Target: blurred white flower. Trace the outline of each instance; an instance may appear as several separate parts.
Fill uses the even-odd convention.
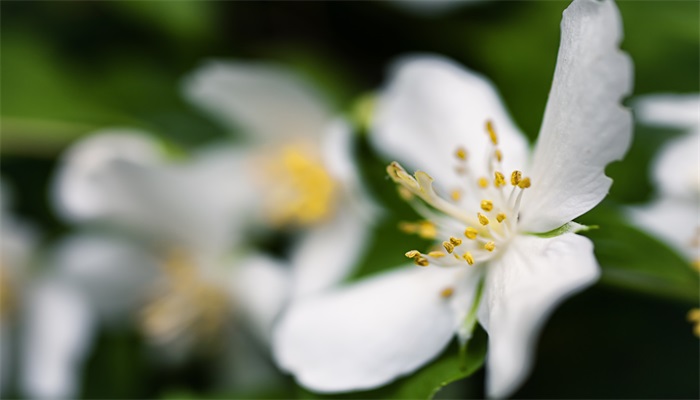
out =
[[[86,329],[90,322],[83,299],[59,276],[48,271],[42,275],[30,270],[37,253],[35,232],[27,225],[10,214],[10,194],[7,187],[0,180],[0,394],[7,395],[10,380],[19,379],[19,390],[28,398],[71,398],[77,394],[76,364],[87,342]],[[18,363],[21,368],[11,368]]]
[[[444,15],[463,6],[484,2],[486,0],[389,0],[393,5],[411,13],[416,15],[428,17],[435,17]]]
[[[376,209],[363,190],[352,156],[352,128],[328,107],[327,102],[303,80],[286,69],[267,64],[212,61],[200,68],[185,81],[184,94],[191,102],[215,117],[231,130],[243,132],[248,142],[241,147],[246,167],[232,172],[231,181],[247,182],[246,188],[253,190],[259,203],[256,213],[259,223],[273,229],[292,229],[296,236],[288,261],[293,278],[292,294],[295,298],[329,288],[346,277],[358,261],[369,238],[371,221],[376,217]]]
[[[487,359],[487,394],[492,397],[507,397],[522,383],[531,367],[536,334],[553,308],[568,296],[595,281],[600,273],[590,240],[574,233],[582,227],[570,221],[588,211],[605,197],[612,182],[604,174],[605,165],[624,156],[631,139],[631,114],[620,105],[621,98],[632,90],[632,66],[628,56],[618,49],[623,34],[618,10],[612,1],[575,0],[564,13],[560,51],[538,142],[530,156],[526,140],[510,120],[492,85],[484,78],[445,59],[426,56],[404,60],[394,69],[394,78],[378,99],[372,138],[377,149],[419,171],[412,177],[396,162],[387,167],[390,176],[425,220],[402,226],[406,230],[443,241],[427,254],[411,249],[406,255],[422,268],[401,268],[296,304],[283,316],[272,344],[279,365],[295,374],[300,384],[320,392],[336,392],[374,388],[412,372],[440,354],[456,334],[463,344],[469,339],[477,320],[490,335]]]
[[[235,150],[220,148],[200,151],[189,160],[178,162],[167,159],[158,144],[141,132],[124,130],[106,130],[95,134],[78,143],[65,154],[55,184],[55,201],[65,218],[104,230],[98,233],[86,230],[63,241],[53,253],[53,265],[90,299],[91,311],[107,324],[134,320],[164,359],[178,361],[198,350],[215,350],[241,359],[251,346],[239,346],[235,354],[227,348],[238,344],[241,330],[228,331],[234,325],[245,324],[264,345],[273,319],[287,296],[289,273],[273,259],[255,254],[241,253],[248,205],[253,199],[243,183],[231,179],[231,172],[241,168]],[[264,382],[241,382],[234,371],[227,371],[230,384],[260,384]],[[259,362],[247,359],[246,374]]]
[[[696,94],[684,95],[658,94],[642,97],[635,102],[635,110],[639,121],[646,125],[670,128],[683,131],[683,135],[671,141],[660,150],[652,165],[652,175],[655,185],[659,190],[654,200],[648,205],[629,208],[630,220],[666,243],[688,259],[694,269],[700,273],[700,96]],[[694,331],[695,335],[700,337],[700,309],[694,308],[688,315],[688,319],[695,324]]]

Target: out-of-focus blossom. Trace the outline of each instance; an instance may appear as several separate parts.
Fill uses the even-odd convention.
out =
[[[223,148],[201,150],[190,159],[179,161],[168,159],[162,147],[141,132],[122,130],[106,130],[92,135],[69,150],[62,161],[54,190],[57,205],[67,219],[101,230],[97,233],[87,231],[68,238],[58,246],[52,258],[54,267],[80,288],[90,300],[93,312],[108,324],[130,321],[136,322],[141,330],[165,359],[178,361],[196,351],[212,350],[241,359],[251,348],[242,346],[234,352],[227,348],[237,344],[241,336],[240,324],[246,325],[264,343],[272,320],[283,303],[287,288],[287,272],[273,259],[244,251],[242,246],[247,204],[253,200],[243,183],[230,179],[230,172],[241,168],[238,157],[229,157],[235,150]],[[230,384],[262,384],[258,382],[236,380],[239,371],[228,371]],[[257,367],[257,361],[247,360],[246,374]]]
[[[655,185],[659,190],[654,200],[648,205],[630,208],[630,220],[637,224],[653,235],[661,239],[689,260],[693,268],[700,272],[700,97],[696,94],[687,95],[657,94],[643,97],[636,102],[635,109],[639,121],[646,125],[671,128],[683,131],[683,135],[670,142],[660,151],[652,165],[652,175]],[[694,309],[688,315],[689,320],[695,323],[694,333],[700,337],[700,310]]]
[[[487,359],[487,390],[489,397],[507,397],[522,383],[530,369],[537,332],[555,306],[568,296],[595,281],[600,273],[590,240],[574,233],[583,227],[570,221],[594,207],[605,197],[612,182],[604,174],[605,165],[624,156],[631,139],[631,114],[620,105],[621,98],[632,89],[632,64],[619,47],[622,36],[620,16],[613,1],[575,0],[564,13],[560,51],[539,138],[533,153],[529,154],[526,140],[510,120],[492,85],[485,78],[438,57],[417,57],[398,63],[392,81],[378,99],[372,138],[377,149],[419,171],[413,177],[395,162],[387,170],[402,194],[426,220],[402,226],[409,231],[440,240],[430,252],[409,251],[406,255],[421,267],[401,268],[296,304],[285,314],[273,342],[278,364],[295,374],[300,383],[315,391],[334,392],[374,388],[413,371],[437,356],[457,334],[463,345],[469,340],[477,320],[490,335]]]
[[[245,188],[254,192],[260,206],[253,210],[260,225],[276,230],[291,230],[295,235],[288,260],[292,276],[292,297],[297,297],[321,291],[336,284],[348,275],[359,259],[368,240],[370,223],[376,214],[375,208],[363,190],[352,157],[352,128],[328,107],[328,103],[304,81],[290,71],[273,65],[212,61],[200,68],[185,81],[184,93],[191,102],[212,115],[232,130],[242,132],[248,141],[240,146],[245,168],[231,171],[230,182],[247,182]]]
[[[31,266],[36,257],[36,236],[33,230],[10,213],[10,196],[7,186],[0,183],[0,244],[1,248],[0,279],[0,394],[7,394],[10,378],[18,379],[21,391],[30,398],[73,398],[77,392],[76,364],[87,342],[86,329],[90,322],[83,299],[60,276],[49,271],[42,274],[31,270]],[[21,368],[16,368],[17,362]]]
[[[484,2],[484,0],[389,0],[392,4],[413,14],[422,16],[433,17],[440,16],[466,5]]]

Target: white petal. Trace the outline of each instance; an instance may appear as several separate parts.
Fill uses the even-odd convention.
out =
[[[71,147],[63,156],[54,185],[53,198],[59,212],[68,219],[81,221],[104,217],[118,212],[122,212],[134,206],[127,193],[111,175],[113,166],[119,162],[128,162],[140,165],[154,165],[160,157],[157,145],[142,132],[124,129],[110,129],[96,132]]]
[[[632,223],[648,231],[650,235],[657,237],[690,259],[698,257],[698,248],[691,245],[700,224],[700,207],[697,202],[670,198],[664,198],[653,202],[649,205],[631,208],[628,210]]]
[[[583,214],[599,203],[607,194],[612,181],[603,173],[606,165],[623,157],[631,143],[631,113],[620,104],[621,98],[631,91],[633,70],[630,58],[618,48],[622,38],[622,26],[618,10],[612,0],[576,0],[565,10],[561,26],[562,36],[553,82],[533,160],[533,167],[531,172],[532,186],[523,200],[521,219],[524,229],[534,232],[545,232],[556,228]]]
[[[66,279],[82,290],[93,305],[109,322],[122,322],[129,314],[146,300],[146,296],[158,273],[158,260],[143,248],[130,241],[115,236],[82,234],[68,237],[57,245],[49,260],[50,266],[57,274]]]
[[[411,266],[374,277],[338,290],[297,302],[283,315],[275,332],[273,348],[278,364],[295,375],[299,383],[317,392],[340,392],[374,388],[412,372],[438,355],[451,340],[473,297],[474,285],[460,285],[470,277],[464,276],[465,269],[422,268]],[[441,291],[449,287],[455,287],[455,295],[450,299],[442,298]]]
[[[211,61],[197,70],[185,80],[183,87],[186,98],[196,105],[209,112],[229,126],[240,127],[254,139],[276,139],[298,136],[320,136],[324,128],[331,119],[331,114],[321,96],[317,93],[305,82],[289,70],[273,65],[235,62]]]
[[[266,342],[270,340],[273,323],[289,298],[291,282],[289,267],[269,257],[258,255],[238,261],[229,283],[235,298],[236,305],[243,312],[251,324],[255,333],[261,341]]]
[[[681,198],[698,203],[700,199],[700,125],[692,131],[666,144],[660,151],[652,165],[653,177],[659,189],[660,195]]]
[[[487,392],[489,397],[501,398],[507,397],[515,391],[527,376],[531,368],[534,349],[538,333],[546,318],[560,302],[570,295],[595,281],[599,275],[599,268],[594,257],[592,243],[585,237],[569,233],[550,239],[527,236],[516,237],[509,245],[502,257],[490,265],[479,310],[479,321],[489,334],[489,346],[487,358]]]
[[[79,387],[79,372],[87,350],[92,339],[93,326],[95,322],[87,301],[77,292],[67,286],[51,282],[44,282],[33,291],[30,301],[24,333],[22,360],[22,390],[31,398],[46,399],[55,399],[76,398]]]
[[[293,270],[293,287],[295,297],[306,296],[329,288],[341,281],[350,274],[353,268],[363,254],[363,250],[370,238],[371,230],[367,220],[351,209],[344,207],[337,211],[333,219],[309,230],[294,247],[290,260]]]
[[[682,129],[695,129],[700,128],[700,95],[696,94],[656,94],[641,97],[636,99],[634,106],[636,116],[640,122],[649,125]]]
[[[435,56],[405,58],[394,67],[391,80],[378,100],[370,138],[374,146],[388,157],[400,162],[411,170],[423,170],[434,177],[438,186],[447,189],[461,186],[463,178],[454,174],[455,152],[460,145],[469,151],[469,165],[477,176],[486,174],[487,158],[493,156],[493,149],[485,129],[486,120],[492,120],[499,135],[506,170],[521,169],[526,161],[527,141],[510,119],[496,91],[490,82],[478,74],[463,68],[449,60]]]

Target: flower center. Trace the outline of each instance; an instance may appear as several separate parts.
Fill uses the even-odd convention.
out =
[[[296,144],[285,146],[275,151],[265,160],[261,169],[263,182],[265,186],[267,215],[271,223],[278,226],[289,225],[312,225],[328,218],[334,210],[335,200],[337,193],[336,183],[326,169],[317,153],[309,146]]]
[[[496,256],[508,243],[517,230],[518,216],[523,193],[531,184],[530,178],[522,176],[521,172],[515,169],[508,178],[500,171],[503,154],[498,146],[498,137],[491,121],[487,121],[486,130],[492,145],[488,148],[487,169],[489,176],[475,176],[469,167],[467,149],[463,147],[456,148],[455,155],[457,163],[455,172],[460,178],[461,185],[452,189],[448,197],[440,196],[433,187],[433,178],[424,172],[418,171],[411,175],[395,161],[387,167],[388,174],[399,186],[399,194],[414,207],[425,219],[416,223],[404,222],[399,226],[404,232],[417,234],[424,238],[433,239],[443,238],[441,246],[425,254],[415,250],[408,251],[405,255],[421,267],[433,264],[444,266],[466,263],[472,265],[486,261]]]
[[[228,309],[227,297],[222,289],[202,279],[191,259],[183,251],[172,251],[168,256],[162,266],[165,278],[162,286],[158,288],[158,294],[142,309],[141,318],[141,327],[148,337],[155,342],[161,344],[184,340],[192,340],[196,343],[206,343],[210,339],[214,339],[224,326]]]

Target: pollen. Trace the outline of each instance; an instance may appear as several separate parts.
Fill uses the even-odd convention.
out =
[[[458,246],[462,244],[462,240],[458,238],[452,237],[450,237],[449,240],[449,242],[455,246]]]
[[[531,181],[529,177],[525,177],[518,183],[518,187],[519,187],[522,189],[529,188],[531,185]]]
[[[487,217],[480,213],[477,213],[478,218],[479,222],[481,225],[485,226],[489,224],[489,220]]]
[[[464,232],[465,237],[472,240],[476,238],[478,234],[478,231],[475,229],[471,227],[467,227]]]
[[[467,158],[467,152],[465,148],[461,147],[460,147],[456,150],[455,155],[459,160],[465,161]]]
[[[496,217],[497,221],[500,223],[506,219],[506,214],[504,213],[498,213]]]
[[[494,145],[498,145],[498,137],[494,128],[493,123],[491,120],[487,120],[486,125],[486,129],[491,141]]]
[[[460,200],[461,196],[461,192],[458,190],[453,190],[451,193],[451,198],[455,201],[456,201]]]
[[[422,238],[427,239],[434,239],[437,235],[437,229],[433,223],[429,221],[420,221],[416,223],[403,221],[399,223],[398,228],[403,232],[409,234],[416,234]]]
[[[429,261],[424,257],[420,256],[415,258],[414,259],[414,263],[419,266],[424,267],[430,266],[429,265]]]
[[[451,254],[454,250],[455,249],[455,245],[454,245],[448,241],[444,241],[442,244],[446,251]]]
[[[521,181],[522,179],[522,175],[521,171],[516,170],[512,172],[511,177],[511,183],[513,186],[517,186]]]
[[[428,256],[435,258],[441,258],[445,256],[445,253],[444,253],[440,251],[432,251],[428,253]]]
[[[475,261],[471,253],[469,252],[465,252],[462,256],[462,257],[469,265],[473,265]]]
[[[494,185],[497,187],[501,187],[505,185],[506,184],[505,177],[501,172],[497,171],[494,174]]]
[[[411,250],[407,252],[406,251],[405,256],[408,258],[412,259],[417,257],[421,255],[421,254],[419,251],[415,250]]]
[[[482,200],[480,204],[481,209],[487,212],[493,210],[493,202],[489,200]]]
[[[500,162],[502,161],[503,157],[503,156],[502,152],[498,149],[496,149],[494,153],[494,155],[497,161]]]
[[[492,252],[495,248],[495,243],[491,241],[488,241],[484,246],[484,247],[487,251]]]
[[[454,293],[454,289],[450,287],[447,287],[440,292],[440,296],[444,298],[448,298],[452,296]]]
[[[489,183],[488,179],[484,177],[482,177],[478,179],[477,183],[480,188],[487,188]]]

